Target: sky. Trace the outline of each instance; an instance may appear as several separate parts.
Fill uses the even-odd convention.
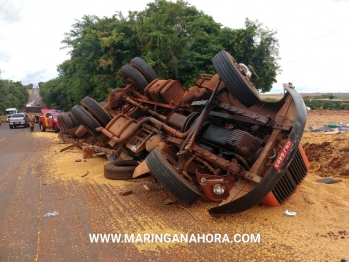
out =
[[[276,37],[279,42],[279,55],[282,72],[276,76],[277,81],[271,89],[271,93],[282,93],[282,84],[292,82],[298,92],[349,92],[349,82],[347,78],[349,67],[349,0],[217,0],[213,1],[205,0],[186,0],[189,4],[209,15],[224,27],[235,29],[244,27],[245,18],[260,22],[266,27],[277,32]],[[64,45],[60,42],[65,38],[64,33],[69,32],[76,20],[80,20],[85,15],[96,15],[101,18],[110,17],[117,11],[121,11],[125,17],[129,11],[143,11],[151,0],[134,0],[130,1],[112,0],[0,0],[0,61],[1,79],[20,81],[25,85],[32,83],[36,87],[39,82],[45,82],[58,76],[56,67],[69,57],[67,49],[61,49]]]

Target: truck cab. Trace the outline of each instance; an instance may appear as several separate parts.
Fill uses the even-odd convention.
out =
[[[14,114],[20,113],[18,109],[16,108],[8,108],[4,111],[6,111],[7,122],[9,122],[11,115]]]

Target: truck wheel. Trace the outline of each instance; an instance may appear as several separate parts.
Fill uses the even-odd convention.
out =
[[[64,134],[68,134],[68,131],[67,131],[64,123],[62,119],[62,114],[61,114],[57,116],[57,120],[60,126],[61,127],[60,132]]]
[[[158,77],[154,70],[153,69],[146,61],[139,57],[135,57],[130,61],[130,65],[134,67],[145,77],[149,84],[151,82]]]
[[[70,118],[72,123],[73,123],[73,127],[76,127],[81,125],[79,121],[76,119],[72,113],[72,112],[69,111],[68,114]]]
[[[137,69],[133,67],[129,64],[127,64],[122,67],[121,68],[121,74],[125,83],[128,84],[133,84],[138,91],[143,92],[145,88],[148,84],[147,80],[144,77]]]
[[[113,163],[109,163],[105,165],[104,166],[104,175],[106,178],[120,180],[125,180],[132,179],[133,173],[135,169],[138,164],[137,161],[133,160],[128,160],[130,161],[118,161]]]
[[[71,110],[71,111],[74,116],[87,130],[88,131],[95,136],[97,136],[101,133],[97,131],[96,132],[96,128],[100,127],[100,125],[96,119],[92,117],[93,116],[82,107],[78,105],[75,105]]]
[[[199,199],[201,195],[199,188],[188,181],[180,174],[178,172],[175,167],[176,163],[168,154],[156,148],[145,158],[146,162],[151,172],[156,179],[171,193],[178,199],[182,202],[186,204],[191,205]]]
[[[57,127],[55,123],[53,126],[53,129],[55,133],[59,133],[59,129]]]
[[[39,126],[40,127],[40,131],[43,132],[47,131],[46,130],[46,129],[42,124],[41,122]]]
[[[100,104],[90,97],[88,96],[87,96],[81,100],[81,104],[92,116],[96,118],[101,125],[105,127],[111,120],[112,119],[111,117]]]
[[[13,126],[11,125],[9,125],[10,129],[13,129]]]
[[[66,129],[70,130],[68,129],[74,128],[74,125],[68,113],[63,113],[62,115],[61,113],[62,119],[66,128]]]
[[[248,77],[242,74],[239,69],[240,67],[231,55],[227,51],[222,50],[213,57],[212,61],[216,71],[220,76],[223,81],[226,85],[228,89],[237,100],[246,107],[250,107],[259,101],[259,94],[257,90]]]

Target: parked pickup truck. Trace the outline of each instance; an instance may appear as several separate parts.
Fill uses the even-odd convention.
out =
[[[13,114],[20,113],[18,109],[16,108],[7,108],[6,111],[7,122],[9,122],[10,116]]]
[[[16,127],[19,126],[29,127],[29,125],[28,116],[24,113],[14,113],[16,114],[12,114],[9,118],[9,126],[11,129]]]
[[[51,129],[55,131],[55,133],[58,133],[60,131],[60,127],[59,123],[56,117],[62,113],[60,110],[42,110],[43,114],[43,115],[39,117],[38,123],[40,128],[41,133],[42,132],[46,131],[46,129]]]

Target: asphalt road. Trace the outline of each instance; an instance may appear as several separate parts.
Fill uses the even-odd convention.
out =
[[[152,202],[152,197],[166,197],[163,190],[158,189],[149,194],[140,194],[127,197],[119,197],[118,188],[109,184],[100,185],[92,183],[64,182],[46,183],[47,174],[49,170],[49,160],[43,158],[47,152],[48,145],[52,140],[39,136],[35,136],[35,132],[40,132],[36,123],[34,133],[29,132],[29,128],[9,129],[8,124],[4,123],[0,129],[0,261],[174,261],[183,260],[200,261],[212,261],[217,255],[215,249],[197,244],[158,244],[137,245],[126,243],[90,243],[89,233],[148,233],[197,233],[203,229],[185,209],[164,206]],[[59,211],[59,215],[52,217],[43,217],[47,212]],[[135,192],[142,186],[133,182]],[[169,211],[174,208],[174,212]]]
[[[37,88],[33,88],[32,91],[29,96],[27,104],[31,104],[31,102],[33,106],[35,106],[39,105],[43,107],[44,109],[45,107],[45,105],[42,100],[40,96],[39,91],[41,89]]]

